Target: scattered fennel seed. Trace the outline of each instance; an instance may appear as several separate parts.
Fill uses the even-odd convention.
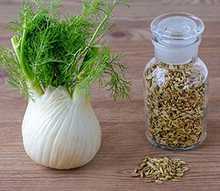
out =
[[[173,159],[166,157],[156,158],[152,158],[148,156],[145,156],[145,157],[134,171],[132,174],[132,177],[139,177],[145,179],[145,182],[154,182],[158,184],[165,183],[163,182],[170,181],[178,181],[184,176],[185,172],[189,170],[187,166],[186,162],[183,161],[179,159]]]

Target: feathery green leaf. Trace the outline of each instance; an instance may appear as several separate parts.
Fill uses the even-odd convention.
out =
[[[60,0],[51,0],[48,2],[41,0],[35,0],[31,1],[25,1],[22,8],[19,21],[14,22],[12,43],[14,51],[3,49],[0,50],[0,64],[8,73],[10,81],[26,95],[33,90],[41,96],[49,86],[57,87],[61,86],[65,87],[71,96],[76,88],[85,88],[89,89],[94,82],[102,79],[102,85],[111,91],[114,98],[123,98],[128,96],[129,82],[125,79],[124,75],[126,71],[126,67],[119,62],[119,57],[112,54],[109,48],[99,42],[108,29],[114,8],[123,1],[117,0],[112,0],[108,1],[100,0],[84,0],[83,5],[82,14],[78,16],[73,16],[63,19],[60,18],[59,12]]]

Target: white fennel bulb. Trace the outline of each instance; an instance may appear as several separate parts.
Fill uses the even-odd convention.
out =
[[[75,91],[72,99],[70,97],[64,88],[60,87],[56,89],[48,88],[44,95],[29,101],[23,122],[22,131],[24,147],[26,152],[30,157],[31,159],[40,164],[49,167],[59,169],[68,169],[82,166],[92,159],[100,148],[101,140],[101,131],[99,123],[92,108],[88,97],[83,93],[79,91]]]
[[[67,169],[79,167],[90,161],[95,155],[99,149],[101,142],[101,131],[99,123],[93,110],[90,104],[89,91],[94,83],[98,81],[102,87],[110,91],[114,100],[128,97],[130,84],[125,77],[128,68],[120,62],[120,55],[113,53],[110,48],[105,45],[101,39],[108,30],[113,11],[119,4],[124,2],[124,0],[111,0],[107,1],[99,0],[86,0],[82,1],[82,11],[80,15],[68,16],[65,20],[59,13],[59,5],[57,0],[41,1],[30,0],[25,2],[20,14],[19,20],[14,28],[14,34],[11,40],[12,45],[12,49],[4,48],[0,48],[0,67],[7,72],[10,83],[21,91],[28,99],[28,104],[23,121],[22,128],[22,133],[25,151],[35,162],[51,168],[62,169]]]

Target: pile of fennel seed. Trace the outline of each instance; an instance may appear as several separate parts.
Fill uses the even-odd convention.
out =
[[[167,181],[177,181],[182,177],[184,176],[185,172],[189,170],[189,169],[186,164],[186,162],[179,159],[172,159],[167,157],[157,158],[152,158],[148,156],[145,156],[145,157],[141,162],[138,167],[139,168],[136,168],[132,174],[132,177],[137,177],[144,178],[146,182],[154,182],[160,184]]]

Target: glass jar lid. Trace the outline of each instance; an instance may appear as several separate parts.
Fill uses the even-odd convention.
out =
[[[200,39],[201,35],[204,31],[204,24],[201,19],[198,18],[190,14],[186,13],[172,13],[168,14],[162,15],[154,19],[151,24],[151,31],[153,35],[153,40],[157,41],[157,42],[166,46],[173,45],[182,45],[186,46],[196,42]]]

